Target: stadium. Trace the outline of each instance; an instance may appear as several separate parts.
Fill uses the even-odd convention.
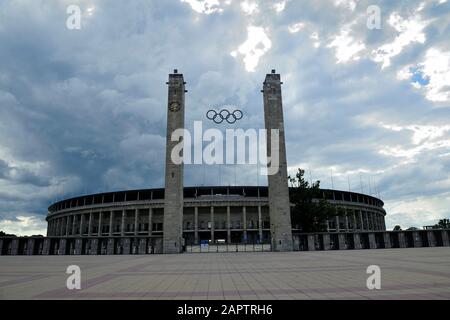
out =
[[[123,252],[123,237],[130,238],[130,252],[138,252],[139,241],[146,241],[145,247],[148,253],[151,246],[156,247],[162,241],[164,214],[164,189],[147,189],[96,194],[78,197],[57,202],[49,207],[47,237],[80,237],[84,238],[100,237],[99,251],[107,253],[107,239],[113,236],[115,253]],[[242,187],[184,187],[183,225],[183,236],[186,246],[199,245],[206,240],[210,244],[270,244],[270,219],[267,187],[243,186]],[[383,203],[380,199],[370,196],[357,193],[325,189],[320,192],[327,201],[343,209],[346,215],[328,221],[328,232],[384,231],[385,227]],[[292,225],[292,231],[294,235],[301,232],[301,226]]]
[[[418,247],[449,246],[449,230],[434,230],[386,231],[384,202],[376,197],[359,193],[325,189],[320,190],[320,198],[335,206],[337,214],[327,221],[327,230],[323,232],[307,233],[302,230],[302,226],[292,222],[298,221],[292,212],[292,190],[288,185],[286,151],[280,77],[274,70],[265,77],[263,88],[265,130],[279,132],[275,156],[279,161],[273,174],[267,174],[268,186],[201,186],[185,187],[183,179],[183,163],[175,162],[171,156],[178,143],[171,135],[178,130],[185,128],[184,120],[186,84],[182,75],[175,70],[169,77],[168,86],[165,188],[122,191],[85,195],[63,200],[50,205],[46,219],[48,224],[46,237],[0,237],[0,254],[5,255],[70,255],[179,253],[184,252],[264,251],[304,251]],[[273,160],[272,137],[267,134],[267,150]]]

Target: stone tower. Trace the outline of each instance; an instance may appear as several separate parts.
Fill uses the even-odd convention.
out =
[[[268,189],[270,220],[271,224],[270,228],[271,232],[272,247],[274,251],[292,251],[293,249],[289,194],[287,174],[287,167],[283,115],[282,100],[280,74],[276,74],[274,69],[271,74],[267,74],[265,80],[263,87],[265,125],[267,132],[267,151],[269,158],[273,152],[279,152],[279,170],[274,174],[268,173]],[[279,149],[271,150],[271,129],[278,129],[279,135]]]
[[[172,150],[180,141],[172,141],[172,133],[177,129],[184,129],[185,99],[185,82],[182,74],[178,74],[176,69],[174,73],[169,75],[168,88],[167,132],[166,146],[165,189],[163,233],[163,253],[178,253],[182,252],[182,230],[183,208],[183,163],[175,163],[171,157]]]

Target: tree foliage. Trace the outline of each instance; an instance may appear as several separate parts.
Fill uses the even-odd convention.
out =
[[[305,180],[304,175],[305,171],[299,168],[295,176],[288,178],[292,189],[290,196],[290,201],[294,204],[291,215],[292,225],[294,226],[298,225],[302,232],[320,232],[327,231],[327,221],[342,212],[337,210],[336,207],[328,203],[322,196],[320,188],[320,181],[317,181],[311,184]]]
[[[440,229],[450,229],[450,220],[446,218],[439,220],[438,224],[437,224],[433,227]]]
[[[393,231],[401,231],[402,229],[400,225],[396,225],[395,227],[394,225]]]

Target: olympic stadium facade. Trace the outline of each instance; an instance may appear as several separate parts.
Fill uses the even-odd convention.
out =
[[[201,252],[244,251],[299,251],[308,250],[397,248],[431,246],[449,246],[449,230],[421,230],[390,232],[386,231],[384,203],[381,199],[361,193],[321,189],[320,197],[336,207],[339,214],[327,221],[327,232],[303,233],[302,226],[295,223],[298,219],[292,214],[290,196],[294,190],[288,187],[287,167],[280,76],[273,71],[266,76],[263,88],[265,128],[269,130],[279,130],[279,143],[276,149],[279,161],[278,169],[272,174],[268,174],[268,186],[239,186],[183,187],[183,165],[172,160],[171,155],[178,142],[172,139],[172,133],[184,126],[185,83],[183,76],[175,70],[169,77],[168,92],[165,188],[121,191],[79,196],[57,202],[49,206],[46,219],[48,224],[46,237],[0,237],[0,255],[97,254],[135,254]],[[267,135],[267,149],[270,150],[272,136]]]

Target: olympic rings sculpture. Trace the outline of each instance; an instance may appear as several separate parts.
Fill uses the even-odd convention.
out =
[[[238,109],[237,109],[232,112],[226,109],[223,109],[218,112],[215,110],[211,109],[207,111],[206,115],[207,119],[212,120],[212,121],[217,124],[221,124],[224,120],[225,121],[230,124],[234,124],[238,120],[242,119],[243,115],[242,111]]]

